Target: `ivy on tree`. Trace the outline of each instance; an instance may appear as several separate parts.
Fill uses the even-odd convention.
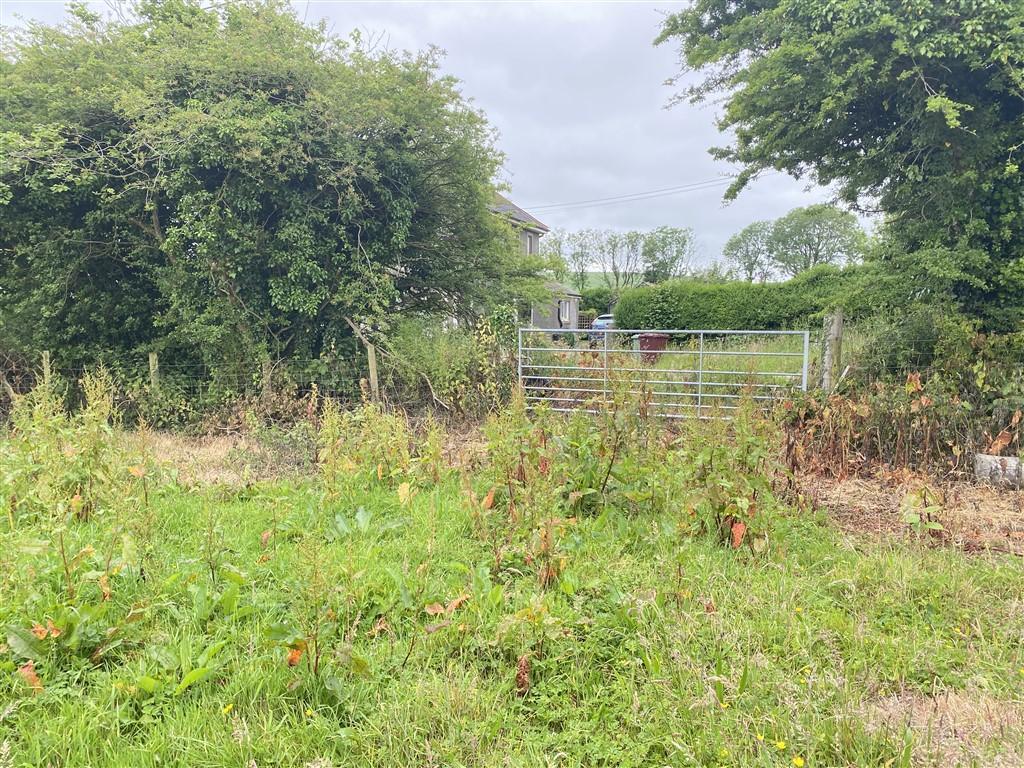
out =
[[[124,18],[106,22],[78,5],[62,28],[34,24],[14,36],[0,69],[0,335],[9,354],[57,348],[66,363],[91,362],[104,353],[152,347],[214,362],[260,356],[314,358],[350,334],[345,317],[380,326],[395,312],[437,311],[460,316],[536,290],[540,261],[520,254],[509,225],[489,210],[500,157],[487,120],[462,97],[456,80],[439,74],[437,53],[399,54],[364,44],[358,36],[343,41],[301,23],[286,3],[231,1],[211,7],[193,0],[167,0],[129,5]]]

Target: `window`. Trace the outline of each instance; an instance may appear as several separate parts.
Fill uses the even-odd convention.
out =
[[[559,314],[559,318],[561,322],[565,323],[570,321],[570,300],[561,300],[558,302]]]
[[[526,253],[531,254],[535,253],[534,239],[534,235],[530,232],[525,233],[526,241]]]

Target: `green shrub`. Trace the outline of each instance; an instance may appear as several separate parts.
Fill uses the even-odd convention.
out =
[[[604,314],[612,311],[615,303],[615,296],[613,291],[607,287],[595,287],[585,289],[582,293],[580,308],[581,311],[592,311],[597,315]]]
[[[435,317],[410,318],[401,320],[387,340],[388,356],[383,362],[384,372],[383,380],[392,398],[407,406],[434,405],[449,413],[476,414],[485,412],[506,401],[515,386],[516,319],[514,313],[500,310],[478,321],[474,327],[455,326]]]
[[[878,296],[869,295],[873,266],[861,265],[842,269],[829,265],[821,265],[783,283],[754,283],[739,281],[715,283],[686,279],[630,289],[623,293],[615,309],[616,325],[621,328],[705,329],[716,330],[741,329],[767,330],[788,329],[817,323],[825,312],[842,305],[849,315],[857,317],[876,311],[881,303]]]
[[[95,513],[120,504],[131,495],[139,477],[145,474],[145,457],[130,449],[118,427],[118,416],[113,399],[114,388],[109,374],[102,370],[95,373],[85,373],[81,382],[85,402],[77,412],[70,414],[64,409],[64,394],[54,380],[46,377],[30,392],[15,399],[12,409],[10,430],[0,447],[0,508],[4,509],[9,527],[14,529],[17,518],[48,515],[58,519],[70,514],[79,519],[87,519]]]

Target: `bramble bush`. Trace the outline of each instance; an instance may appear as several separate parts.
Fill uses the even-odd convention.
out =
[[[505,306],[480,319],[471,327],[451,324],[441,318],[427,317],[399,321],[387,344],[388,355],[383,364],[382,384],[389,389],[397,402],[407,407],[436,407],[458,415],[480,415],[506,402],[516,385],[515,359],[517,318],[513,309]]]
[[[974,452],[1020,453],[1019,425],[1024,404],[1024,333],[993,335],[979,333],[976,322],[936,306],[918,305],[895,319],[874,322],[859,329],[867,337],[849,360],[849,372],[835,392],[796,399],[786,419],[794,449],[801,453],[800,463],[840,475],[867,467],[875,462],[933,472],[963,474],[970,471]]]

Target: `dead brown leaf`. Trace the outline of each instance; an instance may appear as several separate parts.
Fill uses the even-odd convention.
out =
[[[25,680],[35,693],[41,693],[44,689],[43,685],[35,669],[34,661],[30,660],[18,668],[18,674]]]

